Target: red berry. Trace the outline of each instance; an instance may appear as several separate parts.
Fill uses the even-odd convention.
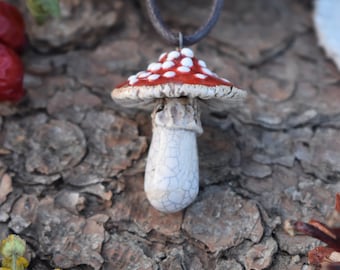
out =
[[[8,47],[0,43],[0,101],[17,101],[24,96],[23,83],[23,65],[20,58],[18,56],[15,51]]]
[[[0,0],[0,41],[10,47],[16,50],[21,50],[25,43],[25,34],[24,36],[25,30],[24,21],[22,16],[15,6],[10,5],[10,4]]]

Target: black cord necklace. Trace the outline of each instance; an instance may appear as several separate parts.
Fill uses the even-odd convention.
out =
[[[179,45],[179,47],[192,45],[196,43],[207,35],[216,23],[220,14],[223,4],[223,0],[213,0],[212,8],[208,18],[204,25],[203,25],[194,33],[190,35],[182,35],[181,32],[177,34],[173,33],[165,24],[160,15],[159,9],[156,4],[156,0],[146,0],[146,5],[148,14],[150,18],[152,24],[156,30],[166,41],[175,46]]]

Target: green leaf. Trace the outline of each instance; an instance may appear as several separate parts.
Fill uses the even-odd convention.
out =
[[[26,246],[26,242],[18,236],[13,234],[11,234],[5,239],[1,241],[0,248],[0,252],[2,256],[6,258],[7,257],[11,258],[13,255],[18,256],[23,256],[23,255],[25,252]]]
[[[60,11],[59,0],[26,0],[26,4],[32,15],[36,20],[39,23],[43,23],[49,16],[58,17],[60,16]]]

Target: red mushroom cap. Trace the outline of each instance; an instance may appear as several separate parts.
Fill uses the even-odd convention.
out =
[[[129,77],[127,81],[119,85],[113,90],[111,95],[114,100],[123,105],[129,106],[133,106],[139,103],[146,103],[151,101],[156,98],[167,98],[188,97],[204,99],[228,99],[233,102],[243,100],[246,96],[246,92],[235,87],[229,80],[219,77],[214,73],[208,69],[204,61],[195,58],[192,50],[184,47],[183,49],[161,54],[158,62],[151,63],[148,67],[146,71],[142,71]]]

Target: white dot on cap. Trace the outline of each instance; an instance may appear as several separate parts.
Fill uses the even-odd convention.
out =
[[[151,74],[150,77],[149,75],[147,79],[150,81],[153,81],[158,79],[160,76],[159,74]]]
[[[161,63],[153,63],[149,64],[149,65],[147,69],[150,71],[157,71],[161,69],[162,65]]]
[[[185,66],[181,66],[177,68],[178,71],[182,73],[186,73],[190,72],[190,68]]]
[[[137,78],[137,75],[132,75],[128,77],[129,82],[131,80],[133,80]]]
[[[159,57],[159,61],[160,61],[168,54],[164,52],[165,53],[162,53]]]
[[[151,73],[152,72],[143,71],[141,73],[140,71],[137,75],[138,78],[144,78],[148,77]]]
[[[178,58],[180,55],[181,54],[177,51],[172,51],[168,54],[167,59],[168,60],[172,60]]]
[[[138,80],[136,76],[130,76],[128,80],[129,84],[132,85],[136,83],[137,81],[138,83]]]
[[[194,54],[192,50],[188,48],[185,48],[181,49],[181,54],[188,57],[192,57],[190,58],[194,57]]]
[[[187,57],[186,57],[182,59],[181,62],[182,65],[187,67],[191,67],[193,66],[193,62],[191,58]]]
[[[194,76],[200,79],[202,79],[202,80],[207,78],[207,76],[203,74],[199,73],[196,73]]]
[[[214,73],[210,70],[207,68],[202,67],[202,72],[207,75],[214,76]]]
[[[174,66],[176,64],[174,62],[170,61],[166,61],[162,64],[162,68],[164,69],[168,69]]]
[[[202,67],[207,67],[206,63],[202,60],[198,60],[198,64]]]
[[[176,73],[173,71],[169,71],[165,72],[162,76],[168,78],[170,78],[175,77]]]

